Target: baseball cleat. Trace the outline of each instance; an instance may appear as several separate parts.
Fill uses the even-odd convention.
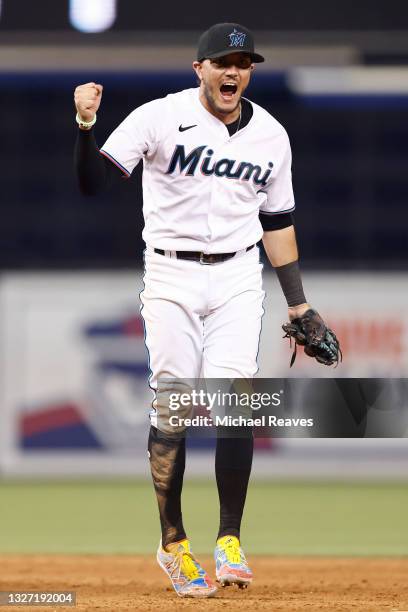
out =
[[[178,596],[182,597],[205,598],[214,596],[217,591],[217,587],[211,580],[192,553],[188,539],[167,546],[170,550],[164,550],[160,541],[157,553],[157,560],[160,566],[169,577]]]
[[[218,539],[214,555],[216,566],[216,577],[221,586],[224,587],[235,584],[245,590],[252,581],[253,576],[246,559],[238,538],[234,536],[225,536]]]

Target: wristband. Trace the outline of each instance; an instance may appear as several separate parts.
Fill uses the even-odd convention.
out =
[[[286,264],[275,268],[281,287],[287,301],[288,307],[293,307],[306,302],[301,279],[298,260]]]
[[[76,117],[76,121],[80,127],[89,128],[90,128],[95,124],[97,119],[97,115],[95,114],[92,120],[88,122],[83,121],[80,117],[79,113],[77,111]]]

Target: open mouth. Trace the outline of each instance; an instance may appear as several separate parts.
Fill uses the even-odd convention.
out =
[[[233,97],[237,91],[237,85],[234,83],[228,83],[228,82],[221,85],[220,90],[221,95],[224,100],[228,101],[232,100]]]

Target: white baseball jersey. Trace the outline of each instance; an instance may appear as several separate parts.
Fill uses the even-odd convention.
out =
[[[100,151],[128,175],[143,158],[143,190],[145,227],[142,235],[147,245],[165,250],[186,250],[213,253],[233,252],[258,242],[262,237],[263,231],[259,218],[259,211],[272,215],[294,210],[294,201],[291,176],[291,149],[285,129],[265,110],[252,102],[253,116],[248,124],[231,136],[223,123],[204,108],[199,99],[199,88],[191,88],[147,103],[133,111],[108,138]]]

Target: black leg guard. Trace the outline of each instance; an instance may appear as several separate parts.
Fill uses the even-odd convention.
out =
[[[245,503],[248,484],[251,471],[253,454],[253,438],[252,431],[240,428],[240,431],[230,432],[230,434],[242,437],[221,437],[229,435],[222,428],[218,428],[215,464],[216,479],[220,504],[220,524],[217,539],[226,535],[233,535],[239,538],[241,522]]]
[[[182,520],[181,503],[181,496],[185,466],[185,438],[177,435],[164,434],[154,427],[150,427],[148,449],[152,476],[158,503],[162,535],[162,543],[164,547],[171,543],[186,538]]]

